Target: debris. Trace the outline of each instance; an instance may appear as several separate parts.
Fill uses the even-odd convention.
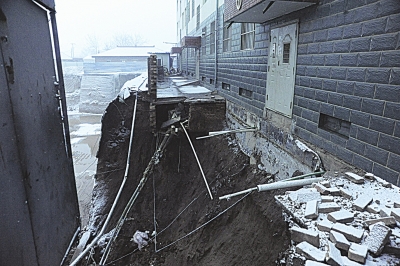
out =
[[[315,261],[322,262],[325,260],[325,252],[322,251],[305,241],[303,241],[296,246],[296,251],[304,256],[308,259]]]
[[[310,219],[314,219],[318,217],[318,202],[317,200],[313,200],[306,203],[305,216],[305,218]]]
[[[400,208],[394,208],[393,210],[392,208],[391,215],[392,216],[399,222],[400,222]]]
[[[329,265],[339,266],[343,265],[342,260],[342,258],[340,252],[335,246],[332,242],[328,241],[328,251],[326,260]]]
[[[356,174],[350,172],[346,172],[345,175],[345,177],[354,183],[359,184],[363,184],[364,182],[364,178]]]
[[[149,238],[147,233],[146,232],[142,232],[137,230],[134,234],[132,239],[130,240],[138,244],[138,249],[141,250],[142,250],[142,248],[148,245],[148,240]]]
[[[321,202],[333,202],[334,201],[334,197],[332,196],[321,196]]]
[[[322,213],[329,213],[331,212],[340,210],[341,208],[337,203],[333,202],[324,202],[326,203],[321,203],[319,206],[319,212]]]
[[[351,260],[364,264],[367,256],[368,249],[366,246],[354,243],[351,243],[348,253],[348,258]]]
[[[381,222],[382,222],[387,226],[391,227],[396,226],[396,221],[394,217],[393,216],[389,216],[389,217],[378,218],[376,219],[372,219],[364,221],[364,223],[368,226]]]
[[[297,227],[294,227],[290,229],[290,230],[292,234],[292,240],[298,243],[301,242],[305,241],[311,244],[316,247],[319,247],[320,245],[320,241],[318,232],[310,230]]]
[[[352,196],[351,192],[343,188],[338,189],[340,190],[341,197],[342,196],[345,198],[352,200],[353,197]]]
[[[354,201],[353,206],[354,208],[359,211],[363,211],[367,206],[368,205],[372,202],[373,198],[369,195],[365,195],[365,194],[360,196]]]
[[[380,255],[383,249],[385,244],[389,241],[389,238],[391,234],[391,229],[386,226],[380,223],[376,223],[378,224],[374,224],[370,230],[370,232],[369,236],[365,239],[365,243],[364,243],[368,248],[369,251],[375,255]]]
[[[348,251],[350,244],[348,240],[346,239],[344,235],[338,232],[332,230],[330,233],[329,238],[332,242],[333,243],[334,243],[337,248],[346,251]]]
[[[321,221],[322,222],[317,223],[317,227],[320,231],[329,232],[330,232],[334,224],[334,223],[331,222],[325,219]]]
[[[353,221],[354,219],[354,214],[346,210],[342,210],[338,211],[329,213],[327,217],[328,219],[329,220],[335,223],[337,222],[344,223],[348,223]]]
[[[348,226],[340,223],[336,223],[332,228],[332,230],[334,230],[343,234],[348,240],[359,243],[361,241],[364,231],[365,230],[358,229],[351,226]]]

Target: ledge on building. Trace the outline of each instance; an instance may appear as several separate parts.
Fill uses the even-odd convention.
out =
[[[310,6],[318,3],[320,0],[280,0],[274,1],[262,0],[252,1],[252,3],[248,4],[244,2],[240,5],[237,4],[238,1],[232,0],[228,0],[225,4],[226,6],[224,15],[226,23],[235,22],[258,23],[262,23],[276,18]]]

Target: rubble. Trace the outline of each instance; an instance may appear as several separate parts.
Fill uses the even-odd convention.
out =
[[[351,243],[348,253],[348,258],[351,260],[364,264],[367,256],[367,252],[368,250],[367,246],[354,243]]]
[[[312,188],[302,188],[296,191],[286,192],[286,195],[275,196],[277,203],[281,205],[284,211],[288,213],[291,221],[291,226],[299,225],[304,228],[291,227],[292,240],[299,244],[292,250],[307,258],[305,265],[377,265],[400,265],[400,189],[395,186],[387,186],[385,181],[371,174],[364,177],[347,171],[344,176],[330,177],[324,177],[324,181],[312,184]],[[320,251],[326,253],[325,261],[316,262],[316,248]],[[340,190],[340,194],[332,194],[326,192]],[[307,248],[310,244],[313,247],[310,252]],[[315,243],[318,235],[319,244]],[[319,197],[314,193],[320,193]]]
[[[379,223],[372,225],[369,236],[365,239],[365,244],[368,248],[369,251],[375,255],[380,255],[383,249],[385,244],[389,241],[389,237],[391,234],[391,229],[386,226],[380,223]]]
[[[303,241],[296,246],[296,251],[304,256],[308,259],[310,259],[314,261],[323,262],[325,259],[325,252],[324,252],[305,241]]]
[[[315,246],[316,247],[320,247],[320,244],[319,235],[317,231],[313,231],[297,227],[294,227],[290,230],[292,234],[292,240],[295,242],[301,242],[305,241]]]

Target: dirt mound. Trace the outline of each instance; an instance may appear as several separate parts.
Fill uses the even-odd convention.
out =
[[[281,252],[288,248],[290,241],[287,225],[282,216],[282,211],[275,202],[273,196],[283,191],[257,193],[236,197],[228,201],[220,201],[217,197],[268,182],[273,177],[249,164],[249,160],[230,137],[217,137],[196,141],[193,135],[191,137],[215,200],[211,200],[187,139],[183,132],[178,132],[171,140],[132,208],[112,248],[106,265],[274,265]],[[98,155],[99,159],[93,203],[96,207],[91,210],[91,230],[96,231],[105,219],[123,177],[129,138],[133,101],[132,97],[124,103],[116,101],[110,104],[103,119],[102,137]],[[150,134],[148,104],[139,100],[132,154],[128,181],[107,232],[115,227],[116,222],[130,196],[135,189],[157,145],[163,136],[161,132],[156,136]],[[156,224],[157,238],[151,237],[150,245],[140,251],[131,239],[136,230],[153,232]],[[104,245],[97,248],[97,252],[94,257],[98,263]]]

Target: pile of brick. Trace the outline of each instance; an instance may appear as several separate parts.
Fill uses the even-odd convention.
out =
[[[284,195],[275,196],[276,200],[290,217],[290,221],[292,240],[292,255],[301,259],[306,266],[323,265],[400,265],[400,193],[399,188],[371,174],[367,174],[363,177],[347,171],[344,176],[325,177],[324,181],[314,184],[310,187],[288,192]]]

